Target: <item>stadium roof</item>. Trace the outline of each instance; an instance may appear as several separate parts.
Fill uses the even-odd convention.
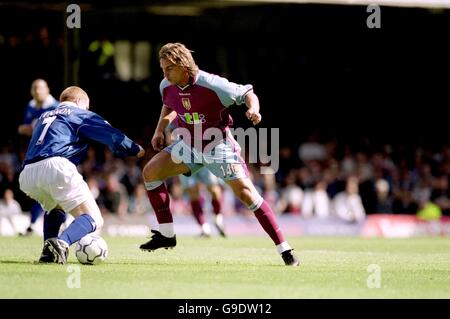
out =
[[[450,0],[222,0],[218,2],[231,3],[249,4],[262,3],[282,3],[317,4],[331,4],[354,5],[362,5],[377,4],[381,6],[411,7],[438,8],[450,8]]]
[[[100,11],[133,12],[144,10],[152,14],[156,15],[200,16],[205,10],[212,9],[217,9],[231,7],[293,4],[318,5],[331,5],[366,6],[373,4],[383,7],[412,8],[435,9],[441,10],[446,9],[450,9],[450,0],[111,0],[106,3],[100,1],[78,0],[76,3],[80,5],[83,11]],[[40,2],[28,1],[6,1],[0,0],[0,8],[13,7],[28,10],[39,10],[60,11],[65,10],[68,2],[62,2],[59,0],[45,0]]]

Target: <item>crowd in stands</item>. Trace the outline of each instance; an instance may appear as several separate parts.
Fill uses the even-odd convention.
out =
[[[360,221],[368,214],[380,213],[387,214],[415,214],[426,219],[438,218],[443,215],[450,215],[449,181],[450,175],[450,145],[437,146],[417,146],[406,150],[400,143],[374,147],[369,141],[362,146],[350,145],[343,139],[332,138],[322,139],[315,134],[308,136],[291,137],[292,145],[279,148],[279,168],[271,174],[261,174],[258,165],[249,165],[249,171],[256,185],[278,214],[295,214],[308,218],[325,218],[334,215],[348,221]],[[124,160],[113,158],[108,150],[93,147],[89,151],[88,157],[79,167],[104,214],[114,214],[123,217],[129,214],[143,214],[152,210],[143,186],[141,174],[143,162],[132,158]],[[24,93],[29,82],[22,80],[23,74],[42,74],[51,79],[60,79],[62,75],[61,68],[51,67],[62,64],[62,37],[54,35],[44,26],[33,32],[20,35],[0,33],[0,50],[6,59],[0,61],[4,73],[10,75],[1,78],[6,83],[22,83]],[[9,141],[0,144],[0,216],[29,210],[30,201],[18,188],[18,178],[27,142]],[[173,212],[182,214],[190,212],[190,206],[177,177],[167,181],[172,197]],[[238,202],[224,185],[224,214],[238,214],[247,212],[246,208]],[[101,59],[105,53],[103,47],[110,47],[109,41],[99,41],[90,42],[87,61]],[[22,61],[18,67],[10,63],[8,57]],[[105,69],[109,63],[103,63],[100,71],[106,74],[111,71]],[[150,140],[151,136],[146,132],[142,139]],[[29,52],[32,48],[34,53],[31,60]],[[14,126],[19,123],[5,123],[5,125]],[[13,102],[6,100],[5,105]],[[161,74],[157,74],[158,82]]]
[[[367,214],[381,213],[386,214],[415,214],[426,219],[438,218],[443,215],[450,215],[449,179],[450,173],[450,146],[444,145],[437,149],[417,147],[409,152],[401,152],[388,145],[379,150],[367,148],[354,149],[348,145],[339,143],[336,139],[320,143],[313,136],[296,148],[284,146],[279,149],[279,169],[271,174],[261,174],[258,165],[249,165],[249,171],[252,179],[278,214],[295,214],[308,218],[325,218],[334,215],[351,222],[363,220]],[[124,217],[128,214],[141,214],[152,212],[142,181],[141,173],[144,162],[135,158],[119,159],[114,158],[109,150],[97,147],[89,148],[88,157],[79,167],[104,214],[115,214],[120,217]],[[18,177],[24,150],[16,151],[13,144],[9,143],[0,146],[0,216],[27,211],[27,198],[18,188]],[[173,209],[176,214],[190,214],[190,207],[188,199],[184,193],[177,177],[168,180]],[[225,185],[224,190],[223,208],[225,215],[248,213],[246,208],[237,201]],[[208,196],[206,191],[202,196]]]

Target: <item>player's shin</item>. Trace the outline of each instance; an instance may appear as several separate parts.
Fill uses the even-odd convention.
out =
[[[66,213],[61,209],[56,208],[44,214],[43,229],[43,233],[44,241],[50,238],[56,237],[58,236],[61,225],[66,221]]]
[[[192,212],[195,218],[199,225],[203,225],[205,222],[205,218],[202,206],[201,200],[199,199],[195,200],[191,200],[191,204]]]
[[[76,242],[88,234],[96,230],[97,225],[92,216],[87,214],[82,214],[74,219],[74,221],[70,224],[68,228],[64,230],[58,238],[63,241],[69,246]]]
[[[215,199],[214,197],[211,201],[211,202],[213,209],[214,214],[217,215],[221,214],[222,204],[220,199]]]
[[[155,181],[153,182],[145,182],[145,186],[147,191],[148,198],[155,212],[156,217],[160,226],[160,231],[163,236],[168,237],[173,237],[174,235],[173,218],[170,209],[170,199],[169,194],[165,185],[162,181]]]
[[[292,249],[289,245],[284,239],[282,232],[276,220],[276,218],[272,210],[266,201],[260,196],[255,202],[248,206],[249,209],[253,211],[256,217],[263,228],[266,232],[271,238],[277,247],[277,252],[282,253],[284,251]]]

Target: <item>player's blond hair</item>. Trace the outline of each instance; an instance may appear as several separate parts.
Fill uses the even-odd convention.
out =
[[[69,87],[68,87],[61,93],[60,98],[60,102],[66,102],[64,101],[73,102],[77,102],[78,99],[84,100],[89,99],[88,95],[87,94],[84,90],[79,87],[75,86],[71,86]]]
[[[194,77],[198,74],[199,69],[194,60],[191,53],[192,51],[186,48],[186,46],[180,43],[167,43],[160,49],[159,54],[159,59],[164,58],[177,65],[179,65],[186,69],[190,77]]]

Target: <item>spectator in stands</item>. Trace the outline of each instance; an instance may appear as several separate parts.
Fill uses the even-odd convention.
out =
[[[309,190],[305,191],[302,206],[302,215],[307,218],[315,217],[323,219],[329,217],[330,213],[330,200],[328,195],[326,191],[327,187],[327,184],[325,180],[319,180],[315,185],[313,190]]]
[[[384,179],[378,179],[375,184],[375,185],[377,200],[374,213],[383,214],[389,214],[393,213],[393,200],[391,196],[390,195],[390,190],[389,183]]]
[[[433,179],[433,188],[431,194],[431,200],[439,206],[442,211],[442,215],[450,215],[450,208],[449,185],[449,179],[448,175],[443,175],[443,174]]]
[[[417,203],[412,200],[411,192],[406,189],[403,188],[399,188],[395,193],[395,195],[393,203],[393,213],[396,214],[416,214],[418,207]]]
[[[6,189],[3,194],[2,198],[0,198],[0,236],[2,233],[6,234],[15,235],[19,232],[24,229],[20,229],[20,225],[15,217],[22,214],[22,209],[19,203],[14,199],[14,195],[12,189]]]
[[[146,190],[143,184],[138,184],[134,190],[134,191],[130,199],[129,212],[133,214],[144,215],[142,214],[154,213],[153,209],[150,203],[149,203],[147,195]]]
[[[332,203],[332,207],[335,214],[343,220],[349,222],[359,222],[364,220],[366,214],[362,202],[361,198],[358,192],[358,180],[355,176],[350,176],[347,181],[346,190],[338,194],[333,198]]]
[[[326,156],[326,151],[324,146],[318,142],[318,132],[314,132],[309,135],[307,142],[301,144],[298,150],[298,154],[300,159],[305,163],[312,160],[324,160]]]
[[[128,197],[127,192],[124,186],[120,184],[116,174],[112,173],[108,173],[106,179],[106,184],[104,188],[100,190],[100,194],[98,200],[100,204],[101,212],[104,214],[116,214],[120,217],[125,217],[127,213],[128,209]]]
[[[7,188],[4,192],[3,196],[0,200],[0,216],[9,216],[13,215],[20,214],[22,213],[22,209],[20,205],[14,198],[14,194],[12,190]]]
[[[284,180],[285,185],[281,191],[281,197],[278,206],[278,210],[282,213],[286,213],[299,214],[301,213],[303,198],[304,196],[303,191],[295,182],[295,175],[293,171],[291,171]]]

